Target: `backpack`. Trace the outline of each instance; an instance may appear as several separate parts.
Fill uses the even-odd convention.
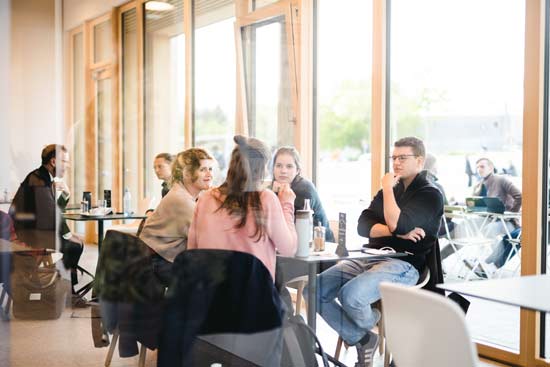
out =
[[[292,315],[285,318],[283,325],[283,351],[281,359],[281,366],[288,367],[315,367],[319,366],[316,355],[317,354],[321,356],[323,367],[329,367],[328,358],[321,345],[319,340],[312,329],[306,324],[300,315]]]

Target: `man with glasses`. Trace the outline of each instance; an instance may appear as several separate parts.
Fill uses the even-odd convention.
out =
[[[379,343],[379,336],[371,331],[380,319],[380,312],[371,305],[380,299],[379,284],[384,281],[395,282],[407,285],[415,285],[426,265],[426,254],[431,251],[437,236],[444,205],[441,193],[430,181],[423,170],[426,153],[423,141],[414,137],[406,137],[395,142],[392,156],[393,170],[382,177],[382,188],[374,198],[368,209],[364,210],[358,221],[358,233],[362,236],[369,238],[368,247],[373,248],[391,247],[398,252],[405,252],[410,255],[399,259],[395,258],[365,262],[353,260],[342,261],[322,273],[318,277],[319,291],[317,298],[319,313],[347,344],[356,346],[358,355],[357,367],[372,366],[374,353]]]

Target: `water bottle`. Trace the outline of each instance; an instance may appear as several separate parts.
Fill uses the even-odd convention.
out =
[[[295,219],[295,223],[298,240],[298,246],[297,251],[295,255],[297,257],[308,257],[310,253],[310,245],[312,240],[313,232],[313,221],[312,216],[313,212],[310,207],[309,199],[305,199],[305,204],[303,209],[296,211]]]
[[[128,215],[132,214],[131,205],[132,200],[130,190],[129,192],[129,188],[125,188],[124,192],[123,201],[123,211],[124,215],[128,216]]]

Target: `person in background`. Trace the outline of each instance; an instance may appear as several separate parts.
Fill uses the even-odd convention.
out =
[[[172,163],[175,157],[169,153],[159,153],[155,158],[154,163],[154,167],[155,173],[158,179],[163,181],[162,184],[162,189],[161,194],[164,198],[170,189],[170,185],[172,170]]]
[[[260,140],[237,135],[233,138],[237,145],[232,152],[226,180],[221,186],[205,192],[198,200],[189,232],[187,249],[222,249],[250,253],[261,261],[275,280],[276,253],[286,256],[293,256],[297,248],[297,236],[294,224],[294,203],[295,195],[288,183],[282,184],[277,195],[270,190],[261,188],[270,156],[269,148]]]
[[[212,172],[214,164],[213,158],[204,150],[199,148],[192,148],[178,153],[172,166],[171,183],[171,189],[162,200],[146,221],[139,237],[154,251],[152,258],[154,273],[165,286],[169,285],[173,261],[178,254],[186,249],[188,240],[188,234],[197,198],[202,191],[210,188],[212,183]]]
[[[512,183],[508,177],[495,174],[495,168],[493,162],[489,159],[484,157],[476,160],[476,169],[481,179],[474,187],[473,191],[473,195],[478,196],[498,197],[504,203],[506,211],[517,212],[521,209],[522,196],[521,191]]]
[[[406,137],[395,142],[392,157],[393,171],[386,174],[382,179],[382,188],[376,195],[367,209],[363,211],[358,221],[358,234],[369,238],[369,248],[379,248],[390,246],[397,251],[410,253],[407,257],[364,262],[353,260],[341,261],[318,276],[317,309],[323,318],[342,338],[347,344],[356,346],[358,357],[356,367],[372,367],[374,353],[379,343],[379,336],[370,330],[378,323],[381,315],[377,309],[372,308],[372,304],[380,299],[379,284],[384,281],[415,285],[426,265],[426,254],[431,251],[438,232],[443,212],[443,198],[441,192],[426,178],[426,172],[422,171],[425,158],[425,149],[422,141],[414,137]],[[309,290],[307,286],[304,291],[306,300]]]
[[[481,179],[474,187],[473,194],[477,196],[498,197],[504,203],[506,211],[515,212],[519,212],[522,204],[522,192],[505,176],[495,174],[495,168],[493,162],[489,159],[484,157],[477,160],[476,167],[478,173]],[[474,269],[476,275],[483,278],[487,278],[498,269],[504,265],[512,248],[507,234],[501,239],[497,240],[493,247],[492,253]],[[485,233],[486,237],[494,237],[504,235],[506,231],[503,227],[502,221],[496,221],[487,226]],[[513,219],[511,220],[506,220],[505,224],[512,238],[517,238],[521,232],[519,221]],[[464,263],[469,269],[473,269],[473,262],[464,258]]]
[[[466,155],[465,158],[465,173],[468,177],[468,182],[467,186],[470,187],[471,187],[473,182],[472,177],[476,175],[475,174],[472,169],[470,161],[469,156]]]
[[[424,170],[426,171],[426,176],[440,191],[444,200],[444,205],[448,205],[448,200],[443,186],[439,183],[437,175],[438,172],[437,167],[437,160],[435,156],[429,153],[427,153],[424,166]],[[439,229],[438,236],[441,237],[446,235],[446,231],[445,224],[446,224],[450,235],[455,227],[455,224],[452,220],[447,218],[444,215],[441,220],[441,224]],[[453,254],[454,250],[450,244],[446,244],[441,250],[441,258],[442,260]]]
[[[299,152],[293,147],[281,147],[276,152],[273,159],[273,179],[272,188],[276,193],[282,184],[290,184],[290,188],[297,195],[294,204],[295,211],[303,208],[305,199],[310,199],[310,206],[313,211],[313,221],[315,226],[320,223],[326,228],[325,237],[326,241],[335,242],[334,235],[329,226],[329,223],[327,218],[317,191],[313,183],[301,176],[301,166]]]
[[[41,151],[41,159],[42,165],[28,174],[20,186],[14,197],[10,210],[17,237],[20,241],[34,248],[43,248],[56,249],[56,240],[60,240],[60,250],[63,255],[62,262],[66,269],[70,270],[72,290],[72,307],[88,307],[86,299],[76,294],[75,287],[78,283],[77,273],[78,265],[84,246],[83,239],[71,232],[65,221],[57,216],[56,210],[62,210],[66,207],[70,197],[69,189],[63,178],[69,166],[69,152],[65,146],[56,144],[49,144]],[[59,220],[59,227],[55,225]]]

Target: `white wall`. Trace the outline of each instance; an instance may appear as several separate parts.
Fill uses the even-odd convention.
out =
[[[65,31],[70,30],[84,23],[84,21],[89,20],[106,13],[112,10],[113,7],[116,7],[128,2],[128,0],[63,0],[63,28]]]
[[[40,165],[40,152],[45,145],[56,142],[62,142],[61,91],[60,76],[61,78],[60,55],[61,49],[59,45],[61,28],[59,20],[56,34],[56,4],[61,5],[59,0],[13,0],[8,2],[11,8],[1,16],[5,18],[0,21],[2,42],[11,43],[0,49],[9,51],[1,53],[0,72],[8,77],[0,79],[8,81],[7,98],[0,98],[2,102],[7,103],[7,108],[2,108],[3,119],[0,134],[3,157],[1,171],[9,173],[1,178],[0,190],[7,186],[12,195],[27,173]],[[58,10],[58,16],[62,15]]]
[[[10,52],[0,52],[0,111],[4,111],[0,115],[0,157],[8,157],[9,153],[9,125],[8,121],[9,109],[9,80]],[[0,0],[0,50],[10,50],[10,0]],[[6,158],[0,161],[0,170],[3,174],[0,175],[0,199],[3,192],[4,188],[9,187],[9,175],[4,173],[9,172]]]

